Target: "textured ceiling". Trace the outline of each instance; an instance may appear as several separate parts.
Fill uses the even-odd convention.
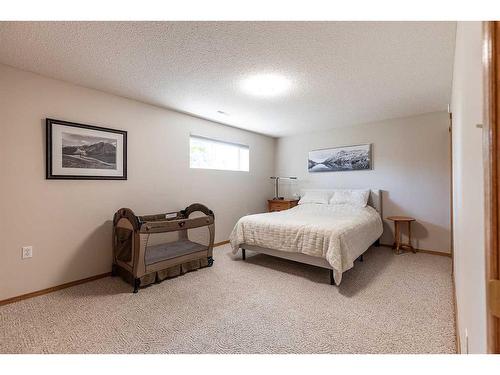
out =
[[[436,111],[446,110],[450,98],[455,35],[455,22],[0,22],[0,62],[47,76],[188,113],[237,127],[275,136],[281,136]],[[255,73],[280,73],[292,80],[292,88],[286,95],[269,98],[252,97],[239,88],[242,78]]]

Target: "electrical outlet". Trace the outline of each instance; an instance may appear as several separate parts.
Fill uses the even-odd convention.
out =
[[[25,246],[23,247],[22,248],[22,259],[32,258],[33,254],[33,247],[31,246]]]

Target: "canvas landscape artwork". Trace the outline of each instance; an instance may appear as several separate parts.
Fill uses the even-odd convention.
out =
[[[116,155],[117,141],[113,139],[75,134],[62,132],[62,168],[84,168],[107,169],[116,169]]]
[[[371,150],[371,144],[360,145],[348,146],[325,149],[310,151],[308,159],[308,172],[314,172],[348,171],[365,170],[372,169]]]

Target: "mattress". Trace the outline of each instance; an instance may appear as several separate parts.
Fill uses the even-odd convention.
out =
[[[182,239],[177,241],[169,243],[165,243],[146,247],[145,256],[145,264],[149,265],[166,260],[171,259],[196,252],[200,251],[207,250],[207,246],[194,242],[190,241],[186,239]]]
[[[242,244],[252,245],[276,250],[300,253],[315,257],[322,257],[329,263],[333,270],[336,284],[340,284],[342,277],[342,273],[353,267],[355,259],[365,252],[381,235],[383,230],[382,221],[378,212],[373,207],[358,207],[351,205],[303,204],[288,210],[276,212],[250,215],[241,218],[236,224],[230,236],[230,243],[235,254]]]

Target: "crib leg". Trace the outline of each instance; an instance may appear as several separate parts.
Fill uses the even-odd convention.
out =
[[[207,258],[208,264],[209,267],[213,266],[214,260],[212,256],[210,256]]]
[[[246,260],[246,250],[244,249],[242,249],[242,259],[245,260]]]
[[[335,285],[333,270],[334,269],[330,269],[330,285]]]
[[[133,293],[138,293],[138,292],[140,285],[140,278],[135,278],[134,281],[134,289]]]

